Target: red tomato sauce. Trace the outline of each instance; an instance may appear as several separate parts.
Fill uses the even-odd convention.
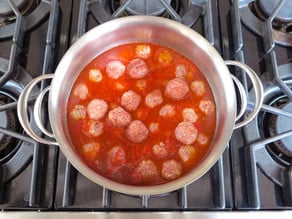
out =
[[[67,108],[67,118],[68,130],[73,144],[84,161],[89,166],[95,171],[103,176],[122,183],[132,185],[153,185],[162,184],[180,177],[184,175],[194,168],[205,155],[210,146],[216,125],[216,108],[213,95],[208,83],[197,66],[184,56],[175,51],[160,45],[145,43],[131,43],[113,48],[94,58],[82,71],[75,82],[69,97]],[[131,121],[140,120],[147,128],[149,132],[145,140],[139,143],[133,143],[125,134],[129,124],[122,127],[115,127],[109,124],[108,119],[109,111],[121,105],[121,98],[123,94],[130,90],[141,96],[141,101],[136,109],[130,112],[126,110],[131,116]],[[165,95],[165,88],[168,82],[175,78],[180,78],[187,83],[189,91],[182,99],[177,100]],[[108,106],[103,117],[95,121],[89,118],[87,107],[89,102],[94,99],[104,100]],[[133,78],[127,74],[129,61],[138,58],[146,63],[148,73],[141,78]],[[189,144],[180,141],[174,133],[179,124],[185,121],[197,131],[190,133],[195,140]],[[157,89],[162,93],[162,103],[150,108],[145,103],[145,99],[148,94]],[[107,73],[107,67],[111,61],[119,61],[117,71],[123,72],[119,78],[111,78]],[[167,104],[171,105],[172,113],[168,116],[161,116],[161,108]],[[99,79],[95,82],[89,75],[92,69]],[[84,95],[80,95],[83,91],[76,90],[79,84],[85,84]],[[81,111],[76,111],[77,107]]]

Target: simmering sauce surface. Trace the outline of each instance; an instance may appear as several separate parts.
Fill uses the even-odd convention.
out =
[[[182,55],[161,45],[145,43],[131,43],[113,48],[93,59],[82,71],[75,82],[70,94],[67,109],[67,121],[69,133],[74,146],[87,165],[103,176],[122,183],[132,185],[153,185],[162,184],[176,179],[189,172],[203,158],[210,146],[216,125],[216,109],[212,92],[205,78],[196,65]]]

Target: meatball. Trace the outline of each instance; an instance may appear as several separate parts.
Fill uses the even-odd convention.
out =
[[[149,131],[142,121],[138,120],[133,120],[129,125],[126,130],[126,135],[129,140],[134,143],[140,143],[144,141],[148,138],[149,132]]]
[[[195,123],[197,121],[198,117],[198,116],[194,110],[193,108],[184,108],[182,114],[183,120],[187,122]]]
[[[109,166],[116,165],[121,165],[126,163],[126,154],[124,150],[121,146],[116,146],[114,147],[108,151],[107,156],[107,161]]]
[[[207,144],[208,140],[208,137],[203,134],[199,133],[197,137],[196,142],[201,145],[203,145]]]
[[[181,175],[182,171],[182,168],[180,163],[175,160],[167,160],[169,161],[165,161],[162,165],[162,168],[161,173],[162,177],[163,177],[168,180],[173,180],[177,178]]]
[[[153,153],[156,158],[161,159],[165,158],[168,154],[168,151],[165,144],[163,142],[159,142],[158,144],[153,145],[152,150]]]
[[[151,181],[156,177],[158,176],[158,172],[157,168],[155,164],[152,160],[142,160],[138,165],[133,172],[133,176],[132,176],[135,180],[133,181],[142,181],[147,182]]]
[[[164,93],[165,95],[166,96],[174,100],[181,100],[186,97],[186,96],[189,92],[189,87],[187,83],[183,80],[179,78],[174,78],[167,82]]]
[[[109,111],[108,116],[108,121],[111,126],[118,127],[124,127],[128,125],[131,121],[131,115],[121,107],[119,106]]]
[[[187,162],[193,158],[195,154],[195,148],[193,146],[189,145],[184,145],[180,147],[178,151],[178,153],[180,157],[183,162]]]
[[[143,45],[137,45],[135,48],[135,52],[136,56],[140,58],[145,59],[149,58],[151,54],[151,49],[149,45],[141,44]]]
[[[204,82],[197,80],[195,82],[194,80],[191,84],[191,88],[192,92],[196,94],[198,96],[203,96],[206,92],[205,86]]]
[[[136,59],[131,60],[127,66],[127,74],[132,78],[136,79],[140,79],[144,77],[148,74],[148,68],[145,62],[141,59],[138,58]]]
[[[165,105],[160,109],[159,114],[160,116],[165,117],[173,117],[175,115],[175,111],[174,106],[173,106],[169,104]]]
[[[100,82],[102,79],[102,74],[100,70],[98,69],[91,69],[89,72],[89,79],[94,82]]]
[[[175,74],[177,78],[185,79],[187,75],[187,69],[185,65],[183,64],[178,64],[175,69]]]
[[[106,72],[108,76],[109,77],[113,79],[117,79],[121,77],[124,73],[126,68],[124,64],[121,61],[117,60],[112,60],[114,61],[110,61],[107,65],[106,68]]]
[[[77,120],[80,119],[84,119],[86,116],[86,107],[82,105],[75,105],[73,109],[70,112],[70,116],[75,119]]]
[[[82,146],[82,150],[83,156],[84,156],[88,159],[92,160],[96,159],[98,154],[100,150],[100,144],[96,142],[89,142],[91,143],[87,143]]]
[[[163,97],[161,91],[158,89],[155,90],[146,95],[145,99],[145,103],[149,108],[153,108],[161,104],[162,104],[163,100]]]
[[[87,123],[86,129],[87,135],[91,136],[92,137],[96,137],[100,136],[103,132],[103,130],[104,126],[102,122],[94,120],[89,120]]]
[[[131,111],[135,111],[138,107],[141,101],[141,96],[135,92],[131,90],[128,91],[124,93],[123,94],[121,98],[121,104],[126,110]]]
[[[89,91],[88,92],[88,88],[85,84],[81,83],[83,84],[79,84],[74,88],[73,93],[73,95],[77,97],[82,100],[83,100],[87,99]]]
[[[91,119],[99,120],[100,119],[105,115],[108,110],[108,105],[104,100],[100,99],[93,99],[88,103],[87,108],[88,117]]]
[[[188,145],[194,143],[196,139],[198,134],[198,130],[196,128],[192,123],[188,122],[182,122],[178,124],[175,130],[175,136],[178,141],[184,144]]]
[[[163,65],[167,65],[171,64],[172,60],[173,60],[173,56],[171,52],[169,50],[163,49],[163,50],[159,52],[158,57],[158,62],[162,64]]]
[[[159,131],[159,124],[154,122],[152,122],[151,124],[150,122],[149,128],[150,132],[154,133],[158,131]]]
[[[199,104],[199,107],[201,111],[207,115],[213,112],[215,109],[214,103],[210,100],[201,100]]]

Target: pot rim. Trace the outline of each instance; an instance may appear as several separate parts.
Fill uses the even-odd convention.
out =
[[[235,92],[232,80],[229,71],[222,58],[212,45],[202,36],[193,30],[177,22],[165,18],[149,16],[138,16],[121,17],[102,24],[90,30],[86,33],[71,46],[60,61],[55,72],[51,85],[51,89],[49,95],[49,117],[52,129],[56,139],[59,144],[61,150],[73,166],[81,173],[92,181],[109,189],[123,193],[134,195],[152,195],[165,193],[173,191],[191,183],[199,178],[209,170],[217,161],[224,151],[232,134],[236,115],[236,103]],[[140,186],[128,185],[116,182],[106,178],[100,175],[87,166],[83,160],[76,154],[68,138],[65,138],[60,128],[60,121],[56,121],[56,115],[58,107],[59,89],[62,81],[66,80],[66,73],[64,69],[77,58],[76,54],[81,47],[90,41],[94,37],[96,38],[101,37],[105,28],[109,33],[113,30],[131,22],[143,25],[152,24],[165,26],[178,31],[183,35],[197,42],[198,47],[211,57],[216,69],[220,69],[220,74],[224,75],[224,82],[228,91],[227,108],[227,116],[224,126],[226,130],[216,130],[224,136],[219,136],[216,145],[204,160],[190,172],[173,181],[159,185],[149,186]],[[104,50],[114,47],[112,46]],[[227,97],[227,92],[225,96]]]

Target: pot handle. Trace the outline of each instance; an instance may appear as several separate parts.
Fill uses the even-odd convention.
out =
[[[242,105],[240,111],[236,117],[234,128],[235,129],[239,128],[247,124],[254,119],[257,114],[259,111],[263,103],[264,93],[263,86],[257,74],[247,65],[237,61],[230,60],[226,60],[225,63],[227,65],[232,65],[240,68],[246,72],[250,79],[254,89],[255,97],[255,102],[253,110],[250,112],[248,116],[241,121],[237,122],[243,115],[246,110],[247,106],[247,95],[243,86],[239,80],[234,76],[232,74],[232,78],[238,88],[241,100]]]
[[[20,95],[18,100],[17,109],[17,114],[21,125],[28,135],[35,140],[41,143],[51,145],[58,145],[57,141],[47,139],[39,136],[35,132],[30,125],[27,108],[28,100],[31,92],[35,85],[43,80],[45,80],[53,78],[53,74],[46,74],[38,77],[29,82],[28,84]],[[37,126],[43,133],[44,134],[52,139],[54,139],[54,134],[50,132],[43,126],[41,116],[41,108],[44,96],[49,91],[50,87],[46,87],[43,91],[41,91],[37,98],[35,102],[33,113],[33,117]]]

